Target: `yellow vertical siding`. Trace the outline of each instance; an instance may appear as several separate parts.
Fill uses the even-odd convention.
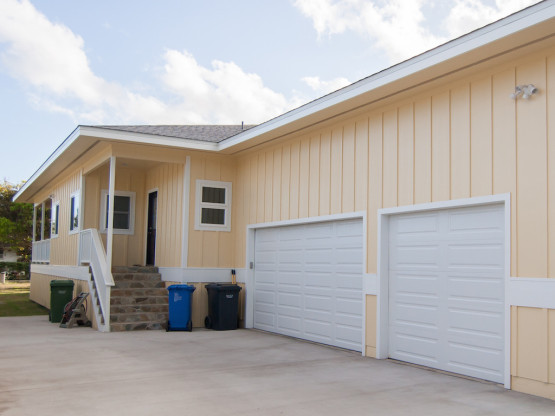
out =
[[[449,119],[450,107],[450,93],[447,91],[432,96],[432,158],[432,201],[440,201],[450,199],[450,125]]]
[[[77,171],[63,179],[52,187],[50,192],[54,201],[60,201],[59,222],[59,232],[57,237],[51,239],[50,263],[56,265],[77,265],[78,234],[69,234],[70,214],[70,197],[73,192],[80,190],[81,184],[81,172]]]
[[[431,174],[432,170],[431,149],[431,97],[426,97],[418,100],[414,103],[415,109],[415,156],[414,154],[415,164],[414,171],[415,203],[425,203],[431,201],[431,193],[432,185]]]
[[[146,172],[145,189],[141,201],[143,208],[142,225],[143,230],[146,226],[146,214],[147,192],[154,189],[158,189],[157,204],[156,257],[156,265],[164,267],[177,267],[181,265],[182,230],[183,186],[184,164],[167,163],[151,168]],[[141,249],[141,254],[144,259],[145,242],[144,238]]]
[[[470,92],[469,83],[455,88],[451,91],[451,112],[450,116],[451,130],[451,198],[456,199],[470,197],[470,185],[471,179],[470,170],[471,166],[470,161],[470,152],[471,148],[470,143]]]
[[[265,209],[265,197],[264,188],[266,184],[265,165],[266,155],[264,152],[259,155],[254,163],[250,163],[242,167],[240,177],[244,178],[240,187],[236,180],[236,164],[234,159],[209,155],[198,154],[191,155],[191,172],[189,212],[188,267],[218,267],[229,268],[233,267],[236,257],[244,253],[242,249],[236,251],[235,230],[253,219],[264,221]],[[234,207],[249,206],[248,210],[232,214],[232,232],[196,230],[194,228],[196,201],[196,179],[232,182],[232,203]],[[175,238],[179,237],[179,241],[173,241],[165,237],[165,248],[170,253],[161,259],[165,262],[158,264],[168,267],[181,267],[181,221],[172,223],[172,218],[181,218],[181,202],[175,207],[176,213],[166,218],[168,228],[175,227]],[[172,187],[178,198],[182,198],[183,180],[183,165],[175,165]],[[248,187],[261,190],[255,195],[256,199],[252,200],[249,193],[244,191]],[[244,239],[244,228],[239,238]]]
[[[471,192],[471,196],[491,195],[492,191],[492,136],[491,132],[492,126],[492,114],[491,103],[492,99],[491,84],[491,77],[485,78],[472,82],[471,87]]]
[[[548,166],[548,231],[548,277],[555,278],[555,125],[555,56],[549,56],[546,61],[546,75],[547,73],[546,83],[550,88],[546,90],[547,110],[547,120],[549,120],[549,127],[547,139],[547,146],[548,150],[547,154]],[[555,364],[555,352],[553,361]],[[552,344],[555,349],[555,342]],[[555,324],[555,316],[553,321]],[[555,378],[555,370],[553,373]]]
[[[493,190],[493,194],[507,193],[511,194],[511,241],[511,276],[517,276],[517,222],[516,199],[517,191],[517,168],[516,139],[515,102],[507,97],[507,91],[514,89],[515,73],[514,67],[509,69],[493,75],[492,88],[493,97],[492,102],[493,114]]]
[[[377,273],[377,210],[381,208],[496,194],[511,193],[511,276],[548,278],[555,276],[555,134],[552,121],[555,117],[555,53],[551,50],[537,53],[521,60],[461,79],[381,108],[374,108],[353,118],[313,127],[300,135],[274,142],[266,148],[244,154],[238,161],[239,171],[243,165],[251,168],[249,180],[242,196],[245,205],[252,205],[243,211],[245,225],[266,220],[266,216],[251,215],[258,202],[267,204],[271,201],[260,197],[266,185],[280,186],[279,199],[274,188],[272,203],[272,218],[284,220],[366,210],[367,214],[367,273]],[[529,391],[533,387],[555,392],[555,311],[530,308],[512,308],[512,349],[511,364],[513,381],[520,390]],[[540,92],[529,99],[514,100],[509,97],[516,84],[535,84]],[[372,350],[373,337],[371,323],[375,318],[374,297],[367,297],[367,353]],[[262,153],[273,152],[273,169],[257,169]],[[244,249],[235,259],[237,265],[244,265]],[[274,176],[270,182],[257,177],[257,172]],[[241,242],[245,241],[244,232],[239,230]]]
[[[546,112],[546,95],[541,93],[528,100],[520,99],[516,101],[517,111],[517,203],[518,263],[517,276],[547,277],[547,171]],[[540,91],[545,91],[546,68],[545,60],[522,63],[516,70],[516,83],[520,84],[533,82]]]

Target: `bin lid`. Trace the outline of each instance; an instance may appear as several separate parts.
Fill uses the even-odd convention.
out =
[[[217,291],[235,291],[239,292],[242,289],[241,286],[229,283],[209,283],[211,284],[206,284],[204,288]]]
[[[72,287],[74,286],[74,282],[71,280],[53,280],[50,282],[50,286],[52,287],[57,286]]]
[[[193,292],[196,289],[195,286],[183,284],[175,284],[167,287],[168,290],[171,291],[189,291]]]

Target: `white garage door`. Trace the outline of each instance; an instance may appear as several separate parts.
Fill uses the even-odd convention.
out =
[[[358,351],[362,349],[362,273],[363,269],[362,232],[362,220],[346,220],[262,229],[257,230],[255,236],[255,282],[254,305],[254,327],[259,329]]]
[[[390,357],[396,359],[497,382],[503,382],[504,362],[504,217],[502,204],[476,207],[433,211],[422,213],[395,215],[390,218],[389,241],[389,291]]]

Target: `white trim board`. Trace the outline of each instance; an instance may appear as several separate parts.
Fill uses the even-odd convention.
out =
[[[231,283],[231,268],[192,268],[170,267],[158,267],[159,271],[162,276],[162,280],[165,281],[187,283],[191,282],[206,283],[220,282]],[[239,283],[245,283],[246,269],[236,268],[236,281]]]
[[[434,202],[408,206],[380,209],[378,211],[378,238],[377,269],[378,273],[377,284],[377,326],[376,359],[387,359],[389,355],[389,280],[388,271],[389,255],[389,216],[404,213],[413,213],[454,208],[459,208],[502,203],[504,207],[504,243],[505,259],[504,263],[505,283],[504,328],[505,334],[504,347],[505,351],[504,364],[504,387],[510,389],[511,378],[510,365],[510,343],[511,339],[510,322],[509,284],[511,247],[510,242],[511,238],[510,217],[510,193],[454,200]]]
[[[78,266],[56,265],[35,264],[31,264],[31,273],[41,274],[58,277],[69,278],[77,280],[89,281],[91,277],[88,266]]]
[[[508,301],[511,306],[517,306],[537,308],[555,309],[555,279],[545,278],[533,278],[511,277],[509,280],[509,288]]]

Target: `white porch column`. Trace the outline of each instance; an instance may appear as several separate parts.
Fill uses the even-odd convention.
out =
[[[35,242],[36,240],[36,228],[37,214],[36,209],[37,211],[37,205],[35,204],[33,208],[33,227],[32,242]]]
[[[116,170],[116,157],[111,155],[110,160],[109,189],[108,192],[108,217],[107,240],[107,246],[106,250],[107,262],[111,271],[112,264],[113,242],[113,229],[114,207],[115,178]]]
[[[78,214],[79,233],[78,244],[77,256],[76,263],[79,267],[81,264],[81,233],[85,229],[83,221],[84,220],[85,198],[85,176],[81,168],[80,177],[80,181],[79,206],[80,208]]]
[[[45,202],[43,201],[41,205],[41,241],[45,240],[44,239],[45,220]]]

